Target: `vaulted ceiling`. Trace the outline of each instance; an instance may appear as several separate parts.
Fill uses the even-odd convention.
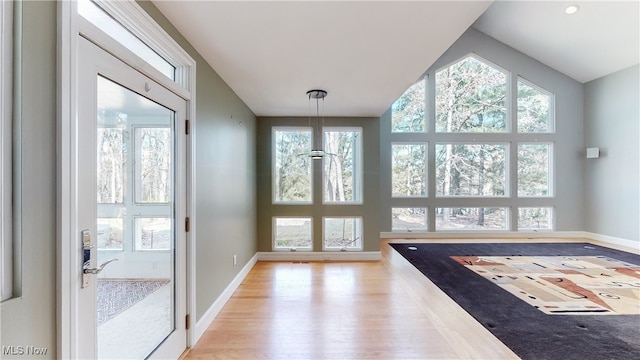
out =
[[[153,0],[156,7],[163,13],[250,108],[257,116],[306,116],[310,112],[306,91],[318,88],[328,90],[324,116],[379,116],[471,26],[549,66],[581,82],[586,82],[639,63],[640,59],[640,9],[638,1],[495,1],[177,1]],[[568,4],[577,4],[580,10],[571,16],[564,13]]]

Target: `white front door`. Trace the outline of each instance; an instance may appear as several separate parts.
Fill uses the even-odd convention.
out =
[[[79,358],[87,359],[94,358],[111,359],[176,358],[186,349],[186,237],[184,224],[186,213],[186,101],[85,39],[79,38],[78,113],[75,148],[76,160],[78,253],[83,267],[78,269],[78,331],[77,346]]]

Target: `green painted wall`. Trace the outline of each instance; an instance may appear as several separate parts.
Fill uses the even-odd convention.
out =
[[[379,194],[379,180],[380,176],[379,165],[379,118],[325,118],[325,127],[342,126],[363,127],[363,205],[321,205],[321,197],[320,186],[315,186],[314,205],[272,205],[272,175],[271,162],[272,156],[271,147],[273,126],[307,126],[309,118],[280,117],[259,117],[258,122],[258,206],[258,250],[267,252],[272,250],[272,216],[314,216],[313,231],[313,251],[322,252],[322,216],[363,216],[363,251],[379,251],[379,236],[380,228],[378,222],[380,209]],[[322,184],[321,161],[315,161],[313,171],[313,184]],[[306,101],[303,95],[302,101]]]
[[[243,267],[257,252],[256,228],[256,118],[252,112],[211,67],[157,9],[150,1],[139,1],[140,6],[196,60],[197,77],[196,82],[196,122],[192,132],[195,138],[196,218],[196,320],[200,319]],[[233,255],[237,255],[237,265],[233,266]]]

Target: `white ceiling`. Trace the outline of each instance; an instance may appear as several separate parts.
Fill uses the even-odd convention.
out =
[[[579,81],[584,83],[640,63],[640,1],[626,1],[497,1],[475,22],[474,27],[482,32]],[[564,9],[570,4],[579,5],[579,11],[572,15],[565,14]]]
[[[318,88],[328,90],[323,116],[380,116],[472,23],[479,30],[581,82],[585,82],[639,63],[639,1],[577,1],[581,11],[569,17],[563,11],[568,2],[557,1],[440,1],[177,1],[153,0],[155,4],[257,116],[305,116],[309,114],[309,104],[305,91]]]

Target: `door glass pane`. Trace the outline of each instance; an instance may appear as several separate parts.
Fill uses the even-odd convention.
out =
[[[97,97],[97,200],[98,266],[113,257],[119,260],[109,265],[97,276],[97,335],[98,359],[145,358],[174,331],[174,238],[174,183],[172,167],[174,163],[174,112],[133,92],[99,75]]]

